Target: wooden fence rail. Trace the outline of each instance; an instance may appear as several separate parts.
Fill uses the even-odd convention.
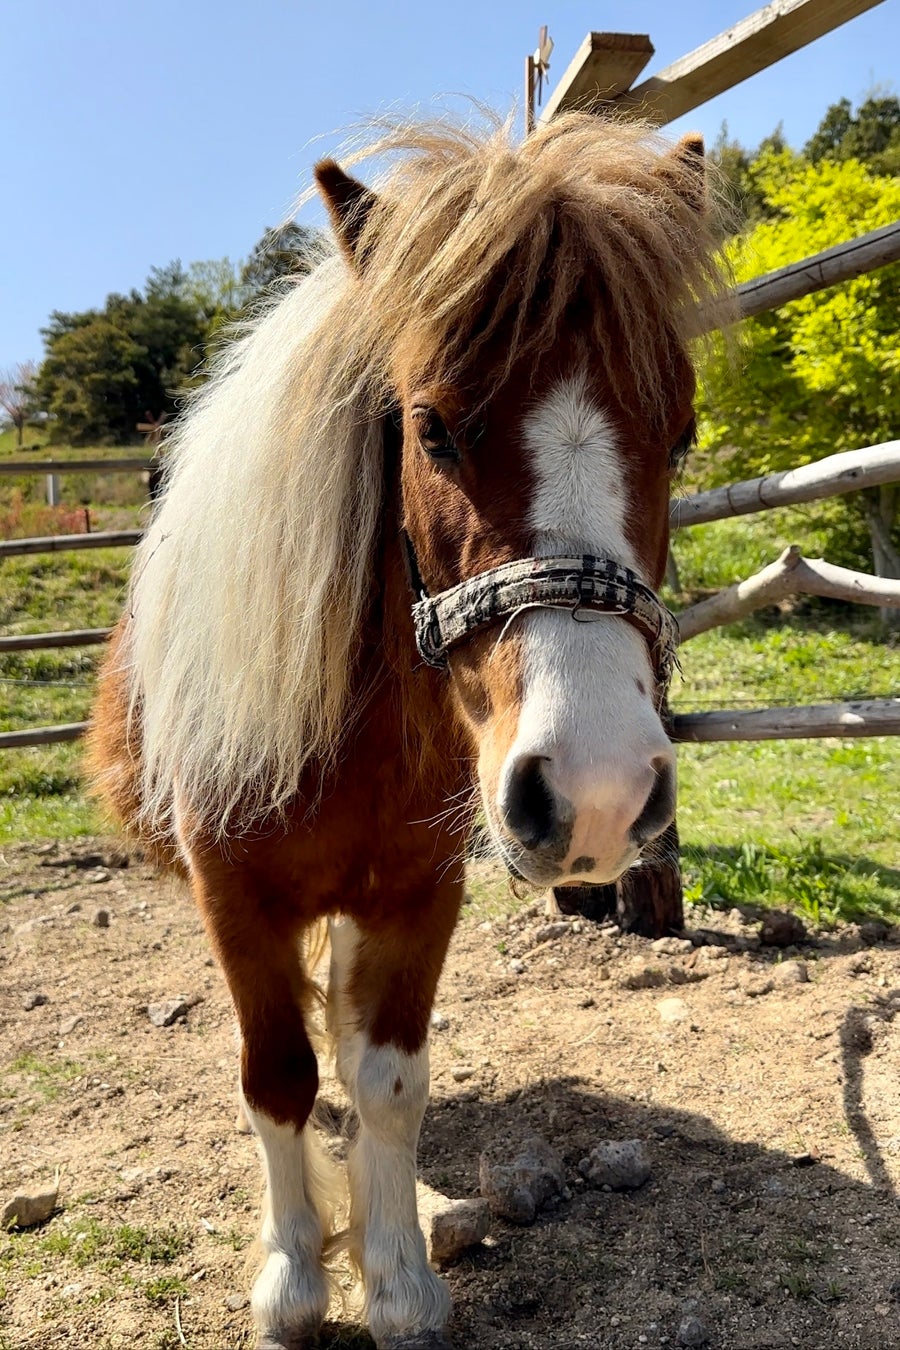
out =
[[[708,742],[900,735],[900,698],[855,700],[835,704],[700,712],[675,715],[673,719],[673,739],[677,742]],[[43,745],[77,740],[86,732],[89,723],[80,722],[50,727],[0,733],[0,749]]]
[[[0,653],[56,648],[76,647],[101,644],[106,641],[112,630],[107,628],[73,630],[0,636]]]
[[[88,460],[52,459],[37,461],[10,461],[0,460],[0,474],[17,475],[36,474],[40,475],[70,473],[95,473],[137,471],[149,471],[157,466],[157,461],[144,458],[132,458],[92,459]]]
[[[696,525],[782,506],[793,505],[847,493],[900,480],[900,439],[876,445],[839,453],[803,466],[717,488],[673,501],[670,508],[670,519],[673,527]]]
[[[120,531],[37,537],[0,541],[0,559],[37,553],[125,546],[135,544],[142,538],[143,530],[125,530]]]
[[[675,715],[673,740],[681,742],[713,742],[900,735],[900,698],[851,701],[829,705],[814,705],[746,710],[722,710]]]
[[[802,260],[740,284],[735,291],[741,318],[752,317],[787,304],[791,301],[863,275],[900,260],[900,220],[889,224]]]

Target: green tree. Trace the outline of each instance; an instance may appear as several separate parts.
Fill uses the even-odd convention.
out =
[[[152,272],[143,293],[110,294],[103,309],[71,314],[55,312],[43,332],[46,355],[35,384],[41,406],[52,415],[52,438],[77,445],[93,442],[126,442],[135,438],[137,423],[175,409],[178,393],[198,380],[197,371],[204,357],[209,323],[190,291],[190,278],[178,262]]]
[[[829,107],[812,138],[807,142],[804,153],[815,164],[827,158],[837,161],[856,159],[866,163],[878,174],[900,174],[900,101],[897,97],[873,93],[860,105],[855,115],[849,99],[843,99]]]
[[[897,336],[897,317],[900,312],[900,264],[895,264],[747,321],[742,328],[741,372],[730,368],[722,346],[715,349],[701,406],[701,452],[694,466],[707,485],[782,469],[839,451],[894,438],[900,425],[900,347]],[[900,218],[900,179],[875,174],[858,161],[824,158],[814,165],[789,151],[765,154],[750,167],[750,175],[763,193],[770,216],[728,247],[738,280],[749,279]],[[844,513],[865,510],[876,571],[883,575],[900,575],[897,522],[900,493],[888,487],[844,500]]]

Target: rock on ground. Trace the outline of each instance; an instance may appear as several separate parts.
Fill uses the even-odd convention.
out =
[[[599,1187],[609,1186],[613,1190],[636,1189],[643,1185],[651,1176],[651,1168],[642,1142],[636,1139],[625,1141],[604,1141],[591,1150],[590,1155],[579,1162],[579,1172],[592,1185]]]
[[[58,1176],[53,1186],[44,1190],[22,1191],[13,1196],[4,1206],[0,1218],[0,1229],[4,1230],[12,1226],[20,1228],[28,1228],[44,1222],[51,1216],[56,1206],[58,1195]]]
[[[482,1242],[489,1232],[490,1212],[488,1202],[484,1198],[466,1199],[451,1199],[420,1182],[416,1185],[420,1219],[425,1235],[429,1259],[437,1263],[450,1263],[465,1250]]]
[[[553,1196],[561,1194],[565,1188],[565,1174],[563,1161],[544,1139],[534,1136],[526,1141],[517,1155],[508,1160],[497,1150],[487,1150],[480,1155],[479,1173],[481,1194],[488,1202],[491,1212],[514,1223],[529,1224],[533,1222],[539,1208]]]

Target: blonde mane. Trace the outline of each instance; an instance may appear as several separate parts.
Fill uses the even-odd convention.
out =
[[[140,722],[146,823],[164,825],[176,793],[210,824],[224,829],[235,808],[245,822],[289,803],[308,764],[328,759],[340,746],[362,623],[371,597],[374,550],[383,506],[382,417],[394,367],[452,375],[502,333],[503,367],[489,372],[495,387],[522,356],[550,349],[572,306],[577,305],[612,373],[627,368],[628,392],[650,406],[662,395],[667,357],[697,329],[697,307],[718,293],[711,228],[698,204],[698,170],[657,141],[645,127],[571,113],[514,146],[507,127],[494,126],[488,135],[447,125],[393,127],[368,149],[400,156],[361,235],[364,274],[358,279],[339,257],[329,257],[225,353],[170,440],[167,491],[134,561],[125,657],[129,669],[132,719]]]

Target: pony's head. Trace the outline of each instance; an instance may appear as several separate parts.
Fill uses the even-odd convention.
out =
[[[357,302],[376,317],[383,338],[387,393],[402,429],[401,493],[414,585],[434,597],[472,578],[484,578],[465,593],[468,609],[445,654],[455,699],[475,745],[484,813],[495,841],[511,871],[535,883],[612,880],[673,819],[676,757],[661,720],[661,639],[622,599],[640,593],[651,612],[666,564],[671,477],[694,436],[694,377],[688,349],[700,304],[715,294],[714,241],[705,207],[703,146],[696,136],[664,148],[645,129],[572,114],[540,129],[516,149],[503,134],[486,141],[460,132],[425,135],[384,192],[372,192],[328,160],[316,172],[341,244],[356,274]],[[528,587],[536,565],[498,575],[501,565],[534,559],[560,560],[552,605],[552,585]],[[619,582],[598,606],[596,585],[582,605],[585,554]],[[499,580],[515,574],[524,585],[503,604]]]

